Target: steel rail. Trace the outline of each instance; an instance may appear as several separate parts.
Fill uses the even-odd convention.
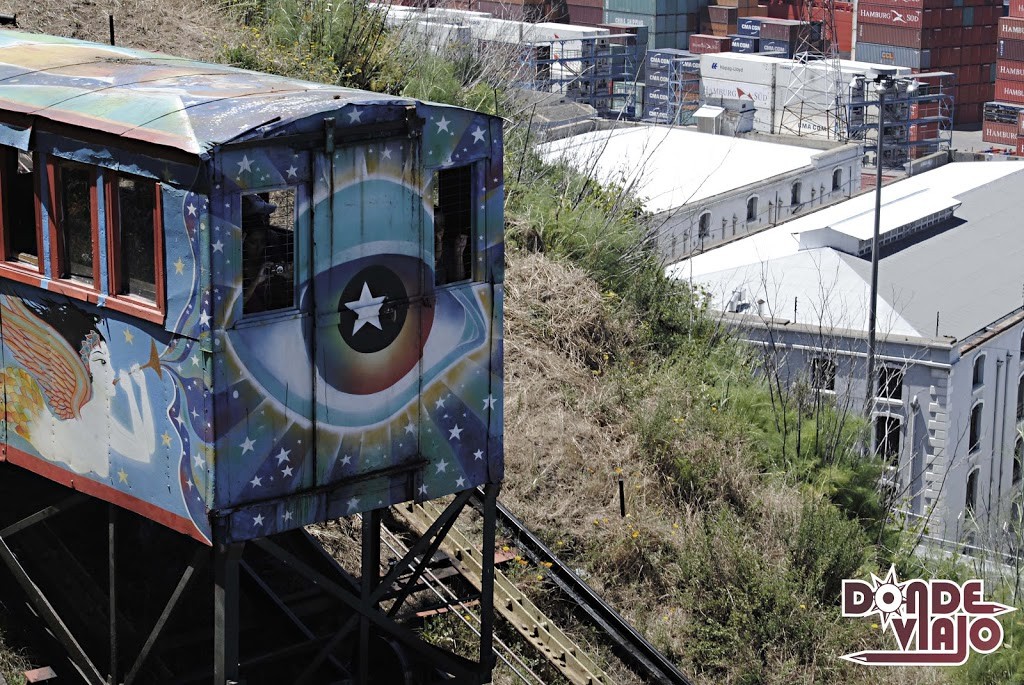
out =
[[[669,685],[694,685],[684,674],[571,569],[565,564],[505,506],[497,502],[497,521],[529,559],[535,564],[550,565],[549,576],[562,591],[577,604],[608,637],[618,655],[629,663],[651,682]],[[475,492],[470,503],[476,508],[482,507],[482,493]]]

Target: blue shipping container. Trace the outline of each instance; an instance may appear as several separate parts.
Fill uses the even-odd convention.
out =
[[[793,46],[789,41],[776,39],[760,39],[760,47],[762,52],[771,52],[780,53],[785,57],[791,57]],[[860,45],[858,43],[858,58],[860,58],[859,49]]]
[[[732,52],[741,53],[757,53],[760,49],[760,39],[745,35],[731,35],[732,43]]]
[[[666,71],[670,68],[672,61],[681,57],[688,57],[693,56],[688,51],[676,49],[666,49],[651,49],[647,51],[646,68],[650,71]]]
[[[917,69],[931,69],[931,50],[918,50],[904,47],[858,42],[856,46],[856,57],[858,61],[906,67]]]
[[[743,17],[738,20],[737,27],[737,33],[742,36],[759,37],[761,29],[761,19],[752,17]]]

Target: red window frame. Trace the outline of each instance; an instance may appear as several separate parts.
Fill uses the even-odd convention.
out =
[[[44,272],[44,257],[42,247],[42,228],[40,198],[40,185],[36,183],[33,192],[36,242],[38,258],[36,266],[11,259],[9,214],[11,189],[9,180],[16,172],[18,150],[11,148],[1,148],[0,153],[0,276],[19,282],[38,285]],[[40,170],[40,157],[33,153],[34,169]]]
[[[162,210],[162,191],[160,183],[151,179],[108,172],[105,177],[104,191],[105,195],[106,219],[108,284],[109,294],[106,305],[124,312],[159,323],[163,322],[166,306]],[[121,177],[138,179],[152,184],[154,196],[153,227],[154,233],[154,259],[155,301],[121,292],[123,284],[123,275],[121,271],[120,218],[120,206],[118,188],[118,182]]]
[[[57,292],[96,303],[100,296],[100,262],[98,214],[97,171],[95,167],[59,159],[50,159],[47,165],[49,192],[50,219],[49,223],[51,282],[50,288]],[[69,167],[83,169],[89,172],[89,191],[93,280],[91,285],[63,275],[68,268],[64,258],[64,214],[63,199],[61,194],[62,170]]]

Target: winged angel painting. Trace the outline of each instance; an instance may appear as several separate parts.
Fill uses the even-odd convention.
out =
[[[0,296],[0,318],[5,346],[5,367],[1,372],[5,391],[0,401],[7,430],[21,435],[44,459],[65,464],[78,474],[95,473],[101,478],[108,478],[111,453],[139,462],[150,462],[156,447],[156,428],[143,368],[135,365],[128,371],[115,372],[107,343],[95,327],[72,319],[85,317],[79,313],[65,311],[59,332],[18,299]],[[119,388],[123,390],[127,401],[127,424],[112,409]],[[76,351],[68,339],[79,345]],[[13,358],[20,366],[9,365]]]

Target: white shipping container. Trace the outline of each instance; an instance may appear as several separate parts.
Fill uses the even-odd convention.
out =
[[[774,112],[774,121],[775,133],[783,135],[795,135],[823,139],[836,139],[835,128],[839,120],[835,111],[809,115],[805,113],[801,115],[790,110],[779,108]]]
[[[702,78],[711,78],[721,80],[728,80],[760,85],[771,86],[775,79],[775,72],[776,68],[782,60],[761,55],[737,53],[718,53],[700,55],[700,71]]]
[[[703,99],[712,98],[727,98],[752,101],[759,108],[771,108],[773,91],[770,85],[709,78],[701,78],[701,90]]]

